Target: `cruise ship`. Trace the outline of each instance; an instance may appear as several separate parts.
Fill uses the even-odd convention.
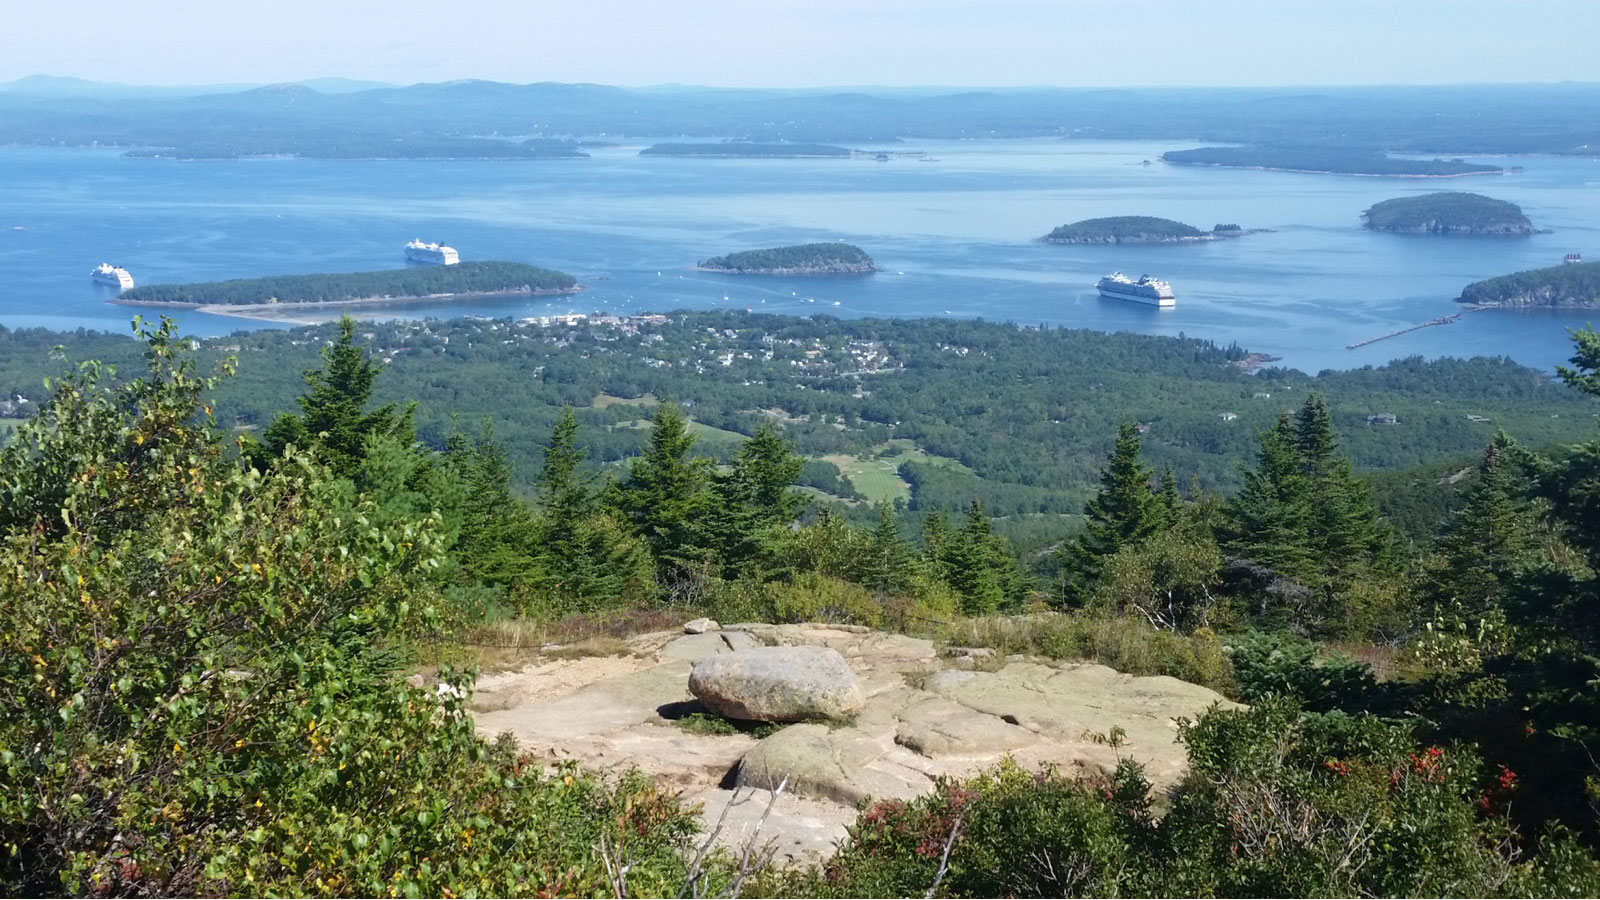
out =
[[[1164,308],[1175,307],[1175,294],[1168,282],[1152,278],[1148,275],[1142,275],[1136,280],[1124,275],[1120,272],[1116,272],[1111,275],[1101,278],[1097,284],[1097,288],[1101,296],[1114,299],[1126,300]]]
[[[135,286],[134,280],[129,272],[124,268],[107,263],[102,263],[91,271],[91,277],[95,282],[115,287],[121,290],[128,290]]]
[[[418,239],[405,244],[405,255],[407,260],[415,262],[440,265],[452,265],[460,262],[459,255],[454,248],[436,243],[425,243]]]

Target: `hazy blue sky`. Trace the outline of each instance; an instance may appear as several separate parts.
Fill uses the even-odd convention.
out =
[[[796,0],[142,0],[0,0],[0,82],[37,72],[133,83],[274,82],[333,75],[407,83],[472,77],[508,81],[585,81],[627,85],[682,83],[737,86],[892,85],[1240,85],[1600,81],[1600,0]]]

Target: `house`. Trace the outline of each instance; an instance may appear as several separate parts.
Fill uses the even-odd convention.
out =
[[[1365,418],[1368,425],[1398,425],[1398,419],[1396,415],[1391,413],[1379,413],[1369,415]]]
[[[1218,418],[1226,422],[1230,422],[1236,420],[1238,417],[1236,413],[1230,412],[1223,412],[1218,415]]]

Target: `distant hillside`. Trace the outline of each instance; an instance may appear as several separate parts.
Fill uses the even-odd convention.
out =
[[[1457,299],[1459,303],[1503,307],[1540,307],[1591,308],[1600,307],[1600,262],[1562,265],[1504,275],[1469,284]]]
[[[216,144],[224,134],[240,155],[283,152],[282,146],[332,146],[340,136],[360,135],[364,142],[457,139],[467,135],[525,135],[557,139],[580,135],[672,136],[685,142],[711,142],[732,136],[748,142],[861,146],[910,138],[953,140],[1039,136],[1118,140],[1191,139],[1266,147],[1377,148],[1403,153],[1532,153],[1591,154],[1600,143],[1600,84],[1411,87],[1407,88],[1237,89],[1210,88],[930,90],[745,90],[686,87],[672,90],[637,90],[589,84],[513,84],[467,80],[365,90],[185,88],[170,96],[108,96],[103,86],[87,85],[76,97],[64,89],[0,90],[0,143],[60,146],[184,147]]]
[[[1438,192],[1381,201],[1362,213],[1364,227],[1375,231],[1418,233],[1487,235],[1524,235],[1536,232],[1533,225],[1516,204],[1469,192]]]
[[[267,304],[334,303],[388,299],[392,300],[460,294],[555,293],[575,290],[575,278],[565,273],[517,263],[484,261],[451,265],[352,273],[292,275],[201,283],[148,285],[131,289],[118,296],[122,303],[137,304],[223,305],[228,306]]]
[[[859,248],[845,243],[818,243],[740,252],[699,261],[697,265],[702,269],[747,274],[808,275],[862,274],[875,272],[875,264],[871,257]]]
[[[1097,243],[1123,244],[1132,243],[1163,243],[1216,240],[1217,234],[1203,232],[1191,225],[1164,218],[1144,216],[1120,216],[1089,219],[1058,226],[1042,239],[1047,242],[1066,244]]]
[[[1468,163],[1458,159],[1419,160],[1395,158],[1376,150],[1329,147],[1214,147],[1165,152],[1162,157],[1164,161],[1174,164],[1266,169],[1310,173],[1402,177],[1452,177],[1470,175],[1504,173],[1500,167]]]

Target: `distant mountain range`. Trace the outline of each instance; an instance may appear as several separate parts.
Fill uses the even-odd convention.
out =
[[[663,137],[831,143],[859,146],[908,138],[1040,137],[1165,140],[1286,146],[1359,148],[1434,154],[1542,153],[1589,154],[1600,152],[1600,84],[1338,88],[968,89],[749,90],[667,86],[633,89],[591,84],[517,84],[472,80],[398,86],[333,78],[267,86],[224,85],[161,87],[103,84],[67,78],[33,76],[0,86],[0,143],[169,148],[173,155],[319,154],[318,146],[403,147],[400,155],[426,155],[427,146],[485,138]]]
[[[163,85],[134,85],[93,81],[72,77],[37,74],[0,84],[0,94],[41,98],[76,99],[126,99],[135,98],[158,99],[241,92],[266,86],[258,84]],[[325,94],[340,94],[397,86],[389,83],[329,77],[294,82]]]

